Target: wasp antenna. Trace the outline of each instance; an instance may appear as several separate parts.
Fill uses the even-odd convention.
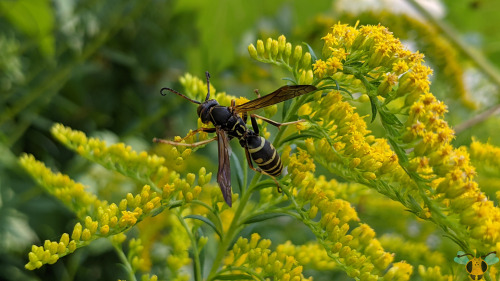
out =
[[[206,71],[207,88],[207,95],[205,101],[208,101],[210,97],[210,83],[209,81],[210,75],[208,71]]]
[[[496,251],[493,251],[481,257],[484,258],[491,254],[496,254]]]
[[[201,102],[191,99],[184,95],[170,88],[165,87],[160,90],[160,94],[163,96],[167,95],[163,92],[165,91],[169,91],[178,95],[192,102],[193,103],[197,104],[201,104]]]

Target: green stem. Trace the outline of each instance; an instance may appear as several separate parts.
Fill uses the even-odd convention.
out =
[[[181,216],[180,212],[182,212],[179,210],[175,212],[175,213],[178,219],[181,223],[189,237],[191,241],[193,253],[194,267],[195,280],[197,281],[201,281],[202,279],[201,269],[201,265],[199,257],[199,253],[198,251],[196,238],[195,238],[193,233],[187,224],[185,219]]]
[[[119,258],[122,262],[124,266],[127,270],[129,274],[129,277],[131,281],[137,281],[135,274],[131,265],[129,262],[129,261],[122,249],[117,245],[113,244],[114,247],[117,253]]]
[[[251,196],[251,192],[245,192],[240,199],[240,201],[230,226],[228,230],[220,244],[219,244],[216,257],[213,262],[212,267],[207,280],[212,280],[216,275],[219,267],[225,254],[226,254],[231,242],[234,240],[235,236],[241,228],[240,222],[241,216],[245,207]],[[248,189],[255,185],[260,177],[260,174],[256,173],[253,178],[250,184]]]

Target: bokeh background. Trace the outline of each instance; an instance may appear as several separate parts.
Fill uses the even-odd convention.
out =
[[[24,269],[30,247],[69,231],[75,223],[75,216],[60,203],[44,193],[18,165],[17,157],[23,153],[30,153],[50,167],[92,187],[105,185],[110,188],[94,191],[111,201],[134,188],[132,183],[79,157],[54,140],[48,131],[54,123],[61,123],[94,136],[106,139],[109,143],[123,141],[138,150],[158,149],[151,141],[153,137],[171,138],[176,135],[183,135],[197,126],[195,105],[175,96],[161,97],[159,89],[166,86],[182,91],[178,78],[187,72],[203,78],[205,71],[210,71],[214,88],[232,95],[254,98],[254,89],[267,93],[285,84],[283,71],[251,60],[247,52],[247,45],[259,40],[284,34],[291,43],[307,42],[319,53],[322,45],[321,39],[331,25],[339,21],[350,24],[381,24],[386,26],[413,51],[418,50],[426,55],[426,61],[434,70],[431,91],[449,106],[448,121],[458,129],[455,146],[468,145],[472,136],[499,146],[500,123],[497,116],[500,79],[500,31],[498,24],[500,1],[490,0],[405,1],[401,0],[275,1],[187,0],[183,1],[155,0],[100,1],[88,0],[0,0],[0,280],[113,280],[126,277],[120,271],[117,257],[109,245],[98,241],[50,266],[31,272]],[[187,169],[205,166],[212,171],[216,170],[216,145],[197,151],[196,163],[188,163]],[[359,215],[381,234],[392,231],[381,218],[374,217],[360,206]],[[487,182],[493,195],[500,185],[497,181],[489,180],[486,172],[480,174],[479,181]],[[279,243],[291,238],[301,242],[301,231],[290,231],[290,237],[277,238]],[[264,226],[258,232],[272,234],[272,226]],[[409,223],[405,226],[411,233],[411,227],[423,227]],[[423,239],[432,244],[427,235]]]

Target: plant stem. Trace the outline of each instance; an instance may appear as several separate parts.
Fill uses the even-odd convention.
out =
[[[127,270],[129,274],[129,277],[131,281],[137,281],[132,267],[128,259],[122,249],[117,245],[113,245],[117,253],[119,258],[122,262],[124,266]]]
[[[181,223],[189,237],[191,241],[193,254],[194,266],[195,281],[200,281],[202,280],[201,271],[201,265],[199,257],[199,253],[198,251],[196,237],[195,239],[194,234],[189,227],[186,222],[186,219],[181,216],[180,211],[181,210],[179,210],[175,212],[175,213],[178,219]]]
[[[240,220],[242,213],[245,208],[246,204],[249,200],[252,192],[248,192],[251,187],[256,184],[259,178],[260,178],[260,174],[255,174],[252,181],[247,189],[247,192],[243,193],[236,211],[230,226],[227,232],[224,236],[224,238],[221,242],[218,247],[216,258],[215,258],[210,272],[207,280],[212,280],[215,276],[222,260],[224,257],[231,242],[234,240],[235,236],[239,231],[241,227],[240,224]]]

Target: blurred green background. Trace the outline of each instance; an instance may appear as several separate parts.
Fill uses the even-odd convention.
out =
[[[426,53],[426,61],[434,70],[432,92],[450,106],[448,117],[453,126],[461,124],[498,103],[498,81],[457,48],[453,48],[456,67],[450,71],[448,62],[442,58],[451,55],[436,47],[437,38],[449,42],[433,25],[415,24],[426,18],[407,1],[272,1],[191,0],[185,1],[151,0],[124,1],[66,0],[0,0],[0,280],[115,280],[121,276],[117,258],[111,248],[98,242],[50,265],[30,273],[24,269],[30,247],[47,239],[57,240],[63,232],[68,232],[75,223],[75,217],[58,202],[44,193],[17,164],[17,157],[24,152],[32,154],[47,165],[93,187],[114,182],[120,194],[131,189],[120,177],[110,174],[69,151],[51,137],[49,130],[54,123],[60,123],[111,142],[122,141],[139,150],[151,150],[153,137],[169,138],[187,133],[188,128],[196,128],[195,106],[177,97],[161,97],[159,89],[166,86],[182,91],[177,79],[186,72],[201,77],[209,70],[215,88],[233,95],[253,98],[253,90],[257,88],[265,94],[286,83],[280,79],[285,76],[279,69],[253,61],[247,54],[247,46],[257,40],[284,34],[291,43],[307,42],[320,54],[322,43],[321,38],[332,24],[340,21],[354,25],[359,18],[361,24],[384,24],[411,49]],[[426,9],[455,30],[453,36],[481,53],[494,74],[500,62],[500,29],[494,19],[498,17],[500,1],[486,0],[429,1]],[[499,145],[498,119],[493,117],[457,134],[456,145],[468,144],[472,135]],[[215,172],[215,145],[200,154],[201,164]],[[378,228],[377,219],[365,214],[372,227]],[[113,194],[98,194],[113,200]],[[376,233],[385,232],[382,224]]]

